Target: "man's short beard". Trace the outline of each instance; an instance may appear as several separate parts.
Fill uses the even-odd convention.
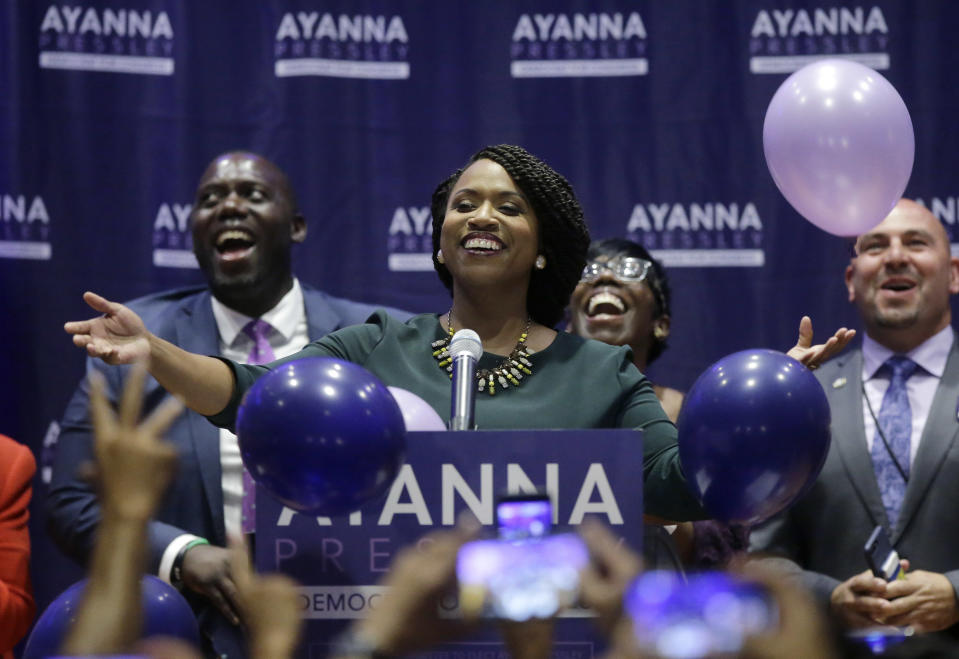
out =
[[[882,311],[877,309],[873,315],[875,324],[880,327],[888,329],[901,329],[913,326],[918,321],[919,315],[918,307],[910,310],[902,310]]]
[[[235,291],[239,291],[253,287],[261,283],[265,279],[260,272],[254,270],[246,273],[227,277],[220,274],[214,274],[210,281],[212,289],[226,292]]]

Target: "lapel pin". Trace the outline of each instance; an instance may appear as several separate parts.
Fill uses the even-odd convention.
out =
[[[832,382],[832,389],[838,389],[846,385],[847,381],[846,377],[840,377]]]

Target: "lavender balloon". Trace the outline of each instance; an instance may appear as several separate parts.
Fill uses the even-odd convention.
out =
[[[850,60],[824,59],[805,66],[786,79],[773,96],[766,113],[763,131],[764,152],[769,170],[777,186],[788,201],[803,217],[827,232],[842,236],[858,235],[874,227],[886,217],[903,194],[912,170],[915,149],[913,128],[909,113],[903,101],[892,85],[876,71]]]
[[[438,413],[423,399],[409,391],[395,386],[388,386],[387,388],[399,406],[407,431],[446,431],[446,425]]]

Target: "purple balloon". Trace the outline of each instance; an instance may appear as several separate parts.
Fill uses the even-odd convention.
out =
[[[872,229],[886,217],[903,194],[913,167],[915,147],[913,127],[908,110],[893,86],[875,70],[850,60],[824,59],[805,66],[788,77],[774,94],[766,113],[763,131],[764,152],[769,170],[778,188],[797,212],[824,231],[841,236],[855,236]]]
[[[389,386],[388,389],[393,396],[400,408],[407,431],[443,431],[447,429],[446,425],[438,413],[425,401],[414,393],[398,387]]]
[[[236,429],[243,462],[255,481],[286,506],[305,513],[330,516],[351,512],[383,494],[388,489],[403,463],[405,454],[405,427],[400,409],[384,384],[370,372],[356,364],[332,358],[306,358],[285,363],[260,377],[245,395],[237,417]]]
[[[806,491],[818,476],[830,447],[830,408],[822,387],[813,374],[799,362],[782,353],[770,350],[747,350],[726,356],[708,368],[697,380],[686,396],[678,422],[680,458],[688,483],[707,511],[721,521],[754,524],[769,518],[787,507]]]
[[[158,636],[174,637],[199,647],[200,639],[197,621],[190,606],[179,592],[172,586],[151,575],[144,575],[141,580],[143,613],[143,627],[140,639]],[[71,585],[50,604],[37,621],[30,635],[23,653],[23,659],[42,659],[59,655],[60,647],[65,640],[70,627],[76,621],[84,590],[89,580],[85,579]]]

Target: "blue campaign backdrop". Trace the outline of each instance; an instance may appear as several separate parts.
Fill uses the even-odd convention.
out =
[[[571,180],[586,209],[593,237],[632,236],[657,249],[669,268],[674,297],[671,347],[649,371],[655,381],[685,390],[705,367],[723,355],[750,347],[791,347],[801,314],[812,314],[819,332],[856,321],[841,282],[848,245],[803,221],[782,198],[768,173],[761,148],[765,106],[788,73],[815,56],[847,55],[880,70],[901,93],[913,116],[917,160],[906,194],[929,204],[955,238],[959,134],[951,128],[959,101],[958,5],[946,0],[768,0],[547,0],[472,2],[408,0],[76,0],[14,0],[0,4],[0,309],[0,348],[5,366],[0,403],[0,431],[31,445],[40,460],[33,519],[36,591],[41,607],[78,576],[42,533],[43,469],[55,444],[57,421],[82,372],[83,356],[60,329],[64,321],[89,315],[80,295],[87,288],[119,300],[202,280],[190,257],[187,218],[197,177],[214,154],[237,147],[261,152],[289,171],[310,226],[309,238],[296,252],[296,271],[304,281],[338,295],[421,311],[445,312],[449,298],[429,267],[428,201],[434,185],[485,143],[515,142],[544,158]]]

